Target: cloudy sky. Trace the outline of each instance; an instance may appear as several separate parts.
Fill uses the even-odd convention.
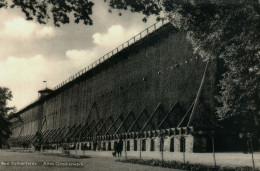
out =
[[[9,102],[9,106],[15,105],[18,110],[36,100],[38,96],[37,91],[45,87],[42,81],[46,80],[49,88],[52,88],[85,67],[111,50],[154,23],[156,19],[152,18],[146,23],[142,23],[142,15],[126,12],[120,18],[115,10],[112,14],[107,12],[108,8],[102,0],[95,3],[93,16],[94,26],[85,26],[81,24],[73,24],[61,25],[61,27],[54,27],[51,22],[46,25],[41,25],[33,21],[26,21],[23,13],[20,12],[20,9],[13,10],[7,9],[0,9],[0,86],[4,86],[10,88],[13,93],[13,100]]]

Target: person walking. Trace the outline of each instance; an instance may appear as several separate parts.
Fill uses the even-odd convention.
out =
[[[120,158],[122,153],[123,147],[123,143],[122,138],[120,138],[118,144],[118,149],[117,153],[118,151],[118,156],[120,156]]]

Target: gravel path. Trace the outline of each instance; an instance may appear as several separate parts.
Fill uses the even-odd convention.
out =
[[[137,165],[126,163],[116,162],[115,159],[117,158],[97,156],[92,156],[91,158],[87,158],[79,159],[62,157],[45,155],[36,152],[30,153],[12,152],[10,151],[0,150],[0,171],[17,170],[21,171],[24,170],[28,171],[33,170],[53,170],[57,171],[62,170],[62,171],[81,170],[92,170],[99,171],[97,170],[111,171],[109,170],[118,171],[141,171],[145,170],[154,171],[177,171],[177,170],[158,167],[146,166],[141,165]],[[61,166],[63,165],[75,165],[73,166]]]
[[[245,154],[241,152],[227,152],[225,153],[217,153],[215,154],[216,158],[216,161],[217,165],[226,166],[238,167],[239,166],[247,166],[252,167],[252,158],[251,154]],[[213,161],[213,157],[212,153],[190,153],[186,152],[185,155],[185,161],[187,161],[191,163],[197,163],[209,165],[214,165]],[[164,160],[173,161],[173,160],[178,161],[183,161],[183,153],[179,152],[164,152],[163,155]],[[142,158],[145,159],[161,159],[161,152],[155,151],[151,152],[142,152]],[[86,151],[85,155],[92,156],[102,156],[111,157],[111,152],[103,151]],[[254,158],[255,166],[259,168],[260,168],[260,152],[255,152],[254,154]],[[130,151],[132,152],[127,152],[128,159],[129,158],[139,158],[140,152],[138,151]],[[125,152],[124,151],[122,154],[123,158],[125,154]]]

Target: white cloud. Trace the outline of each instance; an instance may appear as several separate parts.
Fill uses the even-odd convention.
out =
[[[106,33],[96,33],[92,36],[94,40],[93,40],[95,44],[99,45],[97,46],[110,47],[114,48],[122,43],[123,43],[140,32],[140,28],[136,27],[134,27],[127,29],[124,28],[120,25],[114,25],[110,27]]]
[[[40,54],[29,57],[24,57],[10,56],[3,59],[0,63],[0,70],[1,86],[5,86],[10,88],[13,92],[14,98],[10,105],[16,105],[20,110],[22,106],[29,104],[32,100],[37,98],[37,91],[44,87],[43,80],[47,80],[48,87],[52,88],[71,76],[80,70],[89,65],[106,53],[127,40],[131,37],[139,32],[139,28],[132,28],[126,29],[121,26],[117,25],[116,26],[112,26],[104,33],[97,33],[93,35],[93,40],[96,46],[90,49],[76,50],[77,49],[67,50],[66,53],[66,58],[61,59],[57,58],[49,58]],[[49,33],[46,31],[43,35]]]
[[[77,25],[72,24],[64,25],[59,28],[51,27],[47,25],[41,25],[34,21],[26,21],[24,15],[19,8],[11,9],[6,9],[0,10],[0,49],[1,53],[0,58],[0,86],[5,86],[10,88],[13,92],[14,98],[10,105],[15,105],[19,108],[30,103],[33,100],[37,98],[37,91],[44,87],[43,80],[47,80],[48,87],[52,88],[102,56],[141,31],[145,26],[137,22],[136,15],[128,14],[119,18],[117,14],[113,15],[107,13],[107,9],[103,2],[96,2],[99,4],[95,8],[96,13],[93,16],[96,24],[92,27],[87,27],[81,24]],[[85,44],[91,48],[78,48]],[[123,27],[117,23],[130,26],[132,27]],[[92,36],[93,30],[97,31]],[[110,24],[114,25],[109,28]],[[69,48],[71,47],[79,47],[77,48]],[[64,59],[64,51],[66,55]],[[139,17],[141,22],[141,15]]]
[[[94,48],[90,49],[77,50],[75,49],[66,51],[66,55],[69,60],[71,60],[71,64],[78,68],[81,67],[81,69],[89,65],[97,60],[107,53],[126,41],[140,32],[140,28],[136,27],[134,27],[127,29],[124,28],[120,25],[114,25],[109,28],[108,28],[107,32],[103,33],[97,33],[93,34],[93,41],[96,45]]]
[[[107,33],[102,34],[100,33],[96,33],[93,35],[94,43],[95,43],[100,46],[111,46],[111,45],[112,39],[113,41],[112,45],[113,44],[118,44],[122,42],[122,37],[125,37],[126,35],[126,30],[120,25],[113,25],[108,29]]]
[[[48,69],[44,68],[47,66],[47,61],[40,55],[36,55],[36,56],[29,58],[20,58],[12,56],[9,57],[4,61],[0,64],[1,71],[0,69],[1,86],[5,86],[10,88],[13,92],[15,95],[13,99],[12,104],[16,104],[19,107],[26,104],[32,99],[34,99],[37,94],[36,92],[38,88],[39,89],[41,82],[43,76],[44,78],[44,75],[48,74]]]
[[[84,50],[68,50],[66,53],[67,58],[70,60],[71,64],[78,68],[78,67],[82,67],[81,68],[89,64],[94,62],[95,60],[95,56],[97,56],[95,49],[94,51]]]
[[[25,38],[30,37],[33,33],[35,29],[35,24],[28,22],[23,19],[19,17],[5,23],[5,25],[3,33],[8,36],[12,37],[16,37]]]
[[[54,29],[52,28],[54,27],[46,26],[44,27],[37,32],[36,31],[36,35],[40,38],[47,37],[53,37],[56,33]]]
[[[0,63],[0,70],[1,86],[9,87],[13,93],[14,97],[10,104],[16,106],[20,109],[24,106],[29,104],[33,100],[37,100],[37,90],[44,88],[43,80],[47,80],[48,86],[52,88],[60,82],[68,77],[68,73],[70,76],[74,70],[73,66],[70,65],[73,60],[49,60],[45,57],[41,55],[36,55],[28,58],[10,56]]]
[[[48,26],[40,26],[31,21],[28,21],[20,17],[17,17],[10,20],[6,21],[5,21],[2,33],[5,36],[13,38],[22,39],[36,38],[53,37],[56,33],[55,31],[52,27]]]
[[[20,57],[10,56],[0,62],[0,77],[1,79],[0,86],[4,86],[10,88],[13,93],[13,99],[10,104],[11,106],[15,105],[18,109],[29,104],[34,100],[38,99],[37,91],[44,88],[43,80],[47,80],[48,88],[52,88],[54,87],[77,72],[85,66],[81,61],[89,62],[83,59],[86,55],[84,55],[85,51],[67,51],[68,58],[62,60],[54,59],[56,58],[50,59],[42,55],[37,55],[30,57]],[[93,61],[89,61],[90,63]]]

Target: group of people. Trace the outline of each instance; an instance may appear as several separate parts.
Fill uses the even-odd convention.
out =
[[[113,156],[116,157],[116,156],[121,157],[121,155],[123,148],[123,142],[121,138],[119,140],[114,142],[114,149]]]

